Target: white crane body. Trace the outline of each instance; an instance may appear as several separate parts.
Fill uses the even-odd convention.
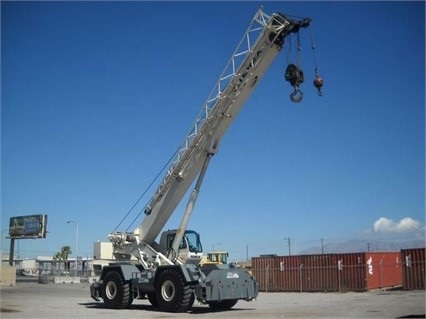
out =
[[[220,77],[169,167],[165,176],[145,209],[145,216],[141,224],[133,233],[115,232],[109,235],[118,259],[130,261],[130,256],[134,256],[139,263],[116,263],[104,268],[99,281],[91,285],[91,294],[94,299],[103,298],[106,305],[111,308],[125,308],[131,298],[146,294],[153,305],[159,305],[160,309],[166,311],[186,311],[192,304],[195,299],[208,304],[215,309],[230,309],[239,299],[251,300],[257,296],[257,281],[243,270],[217,265],[210,269],[197,267],[201,257],[201,245],[196,249],[190,248],[191,244],[186,237],[193,236],[199,241],[198,233],[186,230],[205,173],[211,158],[216,153],[222,138],[269,67],[281,50],[286,36],[309,25],[310,19],[294,21],[281,14],[268,15],[259,9]],[[198,177],[196,184],[187,204],[180,227],[176,230],[163,233],[159,244],[155,241],[191,186]],[[233,281],[232,288],[211,288],[216,282]],[[170,285],[183,296],[177,301],[167,294]],[[121,291],[124,297],[110,296],[110,285]],[[180,249],[186,245],[189,251],[187,256],[182,257]]]

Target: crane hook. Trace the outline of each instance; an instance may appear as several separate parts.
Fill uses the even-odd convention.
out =
[[[320,73],[316,73],[315,78],[313,82],[314,86],[317,88],[317,92],[318,96],[322,96],[322,93],[321,89],[324,84],[324,82],[323,78],[318,74]]]
[[[303,94],[298,87],[299,86],[294,86],[294,90],[290,95],[290,100],[295,103],[299,103],[303,98]]]
[[[301,101],[303,97],[303,93],[299,90],[299,85],[304,82],[304,75],[302,70],[297,65],[293,64],[289,64],[286,69],[285,72],[285,80],[289,82],[294,87],[294,91],[290,94],[290,98],[292,102],[297,103]],[[301,94],[298,96],[296,95]]]

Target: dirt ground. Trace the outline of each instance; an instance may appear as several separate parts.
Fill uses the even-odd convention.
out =
[[[160,312],[146,300],[135,300],[130,309],[122,310],[113,310],[104,308],[102,302],[96,302],[90,298],[89,284],[40,284],[36,282],[18,282],[16,286],[0,288],[1,308],[0,318],[127,318],[227,318],[281,318],[425,318],[425,291],[380,291],[360,293],[349,292],[345,293],[260,293],[257,299],[251,302],[239,301],[232,310],[218,313],[211,311],[208,306],[195,303],[191,311],[177,314]]]

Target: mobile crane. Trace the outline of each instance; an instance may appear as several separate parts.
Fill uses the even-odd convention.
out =
[[[169,168],[154,195],[144,209],[145,216],[141,224],[132,233],[115,231],[108,235],[113,247],[116,261],[104,266],[98,280],[93,282],[90,287],[91,297],[98,301],[101,297],[106,307],[117,309],[128,308],[134,299],[147,297],[151,303],[162,311],[175,312],[185,312],[191,308],[195,300],[208,305],[215,310],[226,310],[234,306],[238,300],[252,301],[258,294],[258,283],[247,271],[224,264],[201,264],[202,250],[199,234],[187,228],[203,179],[211,159],[216,153],[221,139],[256,86],[282,48],[286,37],[310,25],[310,18],[295,20],[280,13],[268,15],[260,8],[256,13],[242,39],[206,101],[183,143],[175,155]],[[157,244],[156,239],[193,182],[195,184],[185,209],[179,228],[163,232]],[[286,80],[290,81],[295,90],[290,97],[295,103],[300,99],[298,86],[303,82],[303,73],[296,67],[291,74],[286,74]]]

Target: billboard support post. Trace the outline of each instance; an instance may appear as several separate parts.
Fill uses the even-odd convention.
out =
[[[14,256],[14,250],[15,238],[10,238],[10,243],[9,260],[9,265],[12,266],[13,266]]]

